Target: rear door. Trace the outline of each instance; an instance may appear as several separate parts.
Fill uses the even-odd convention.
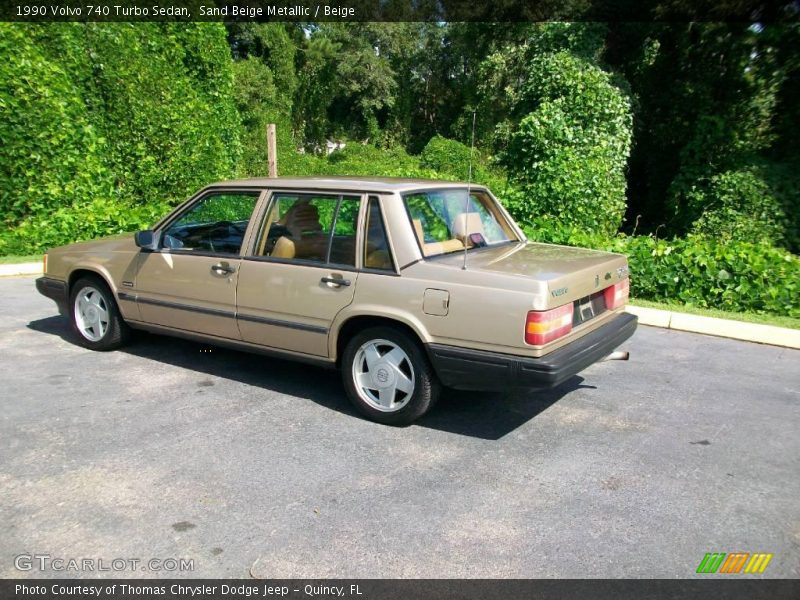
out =
[[[155,252],[142,252],[135,284],[137,301],[143,322],[230,339],[240,339],[235,319],[237,283],[241,261],[241,251],[260,192],[247,190],[214,190],[202,195],[162,228],[162,250]]]
[[[358,225],[362,200],[361,195],[287,191],[276,191],[272,195],[251,253],[241,262],[237,299],[237,320],[242,339],[247,342],[319,357],[328,357],[328,332],[335,315],[352,301],[357,277],[356,264],[356,248],[360,242]]]

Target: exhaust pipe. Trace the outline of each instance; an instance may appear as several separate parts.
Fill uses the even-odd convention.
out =
[[[629,360],[629,351],[615,351],[603,359],[604,361],[609,360],[620,360],[625,361]]]

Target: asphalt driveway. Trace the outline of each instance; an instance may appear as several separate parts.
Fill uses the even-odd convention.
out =
[[[706,552],[773,552],[765,577],[799,577],[800,567],[800,351],[644,327],[623,347],[633,353],[629,363],[601,362],[549,394],[447,394],[434,412],[412,427],[397,429],[364,421],[348,406],[337,373],[148,334],[121,352],[94,353],[76,346],[53,303],[35,293],[33,278],[0,279],[0,528],[0,577],[93,576],[92,572],[17,570],[14,557],[36,554],[65,559],[192,559],[194,571],[168,572],[136,569],[109,573],[117,576],[282,577],[691,577]]]

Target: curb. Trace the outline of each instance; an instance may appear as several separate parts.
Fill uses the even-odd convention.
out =
[[[626,311],[637,316],[640,324],[688,332],[697,333],[789,348],[800,349],[800,330],[779,327],[717,318],[628,305]]]
[[[640,324],[644,325],[734,339],[795,349],[800,349],[800,330],[744,322],[636,306],[628,305],[626,311],[637,316]],[[0,265],[0,277],[42,275],[42,262]]]
[[[9,264],[0,265],[0,277],[32,275],[41,275],[43,271],[43,266],[41,260],[40,262]]]

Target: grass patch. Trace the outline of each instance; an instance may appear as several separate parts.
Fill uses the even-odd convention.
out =
[[[42,262],[43,254],[35,254],[33,255],[27,255],[17,256],[13,255],[5,256],[0,256],[0,264],[13,264],[35,262]]]
[[[631,304],[637,306],[665,310],[703,316],[739,321],[795,329],[800,329],[800,319],[790,317],[767,314],[743,313],[730,312],[714,309],[708,309],[674,303],[665,303],[631,298]]]

